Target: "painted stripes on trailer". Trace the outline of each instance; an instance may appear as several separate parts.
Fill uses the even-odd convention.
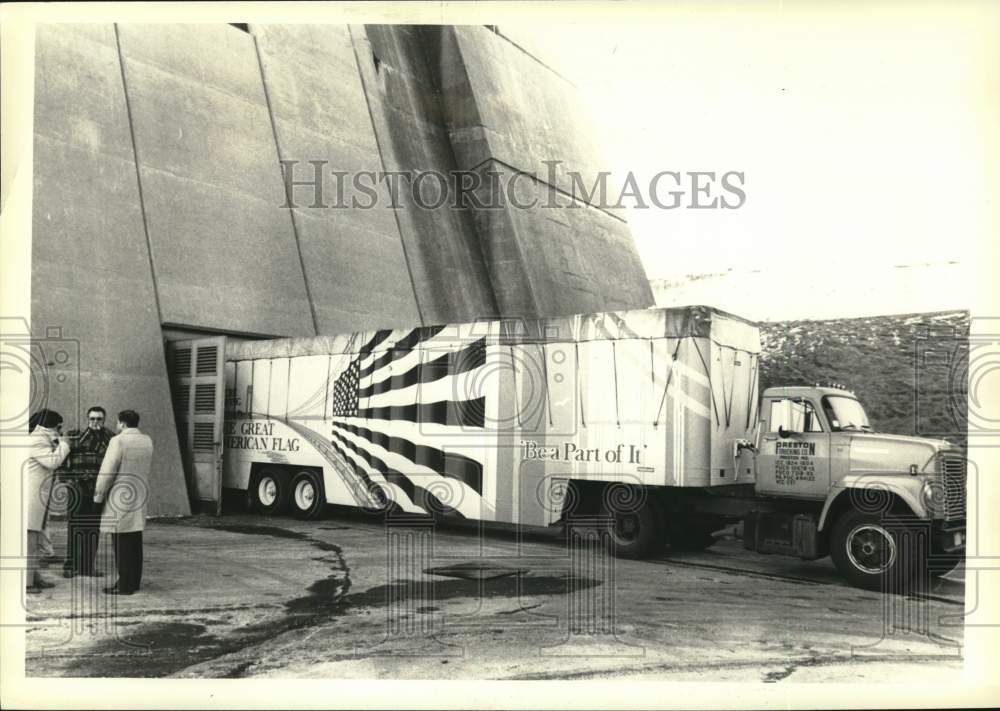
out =
[[[487,505],[485,500],[469,487],[455,479],[447,477],[424,466],[415,464],[401,455],[374,444],[358,435],[341,430],[337,433],[342,439],[353,442],[357,446],[368,450],[370,454],[383,461],[389,468],[402,473],[416,485],[433,494],[447,506],[470,519],[493,519],[493,508]],[[373,477],[378,473],[372,471]],[[417,493],[419,498],[420,492],[418,488]]]
[[[449,351],[430,361],[418,363],[404,373],[395,374],[358,390],[358,398],[367,398],[393,390],[398,390],[418,384],[428,384],[448,376],[463,373],[485,365],[486,360],[485,337],[458,351]]]
[[[486,338],[438,344],[429,341],[444,330],[446,326],[415,328],[394,342],[380,331],[345,368],[332,385],[332,441],[339,451],[351,452],[351,464],[379,476],[417,504],[424,501],[434,511],[468,515],[482,505],[483,464],[467,456],[419,443],[428,436],[418,428],[456,432],[486,429],[486,396],[476,396],[475,373],[486,364]],[[395,427],[414,428],[413,432],[389,434]],[[417,476],[434,481],[421,488]],[[446,491],[458,496],[453,502]],[[407,473],[411,467],[420,474]]]
[[[312,445],[328,464],[340,477],[344,485],[360,506],[365,506],[373,502],[369,501],[369,497],[378,500],[373,490],[374,484],[367,475],[360,476],[354,464],[336,447],[335,443],[329,441],[319,433],[302,423],[290,419],[285,421],[286,425],[296,432]],[[266,420],[266,416],[257,414],[252,416]],[[350,469],[349,473],[344,469]]]
[[[395,502],[400,508],[409,513],[427,513],[426,509],[420,507],[413,503],[412,492],[408,493],[400,486],[398,481],[394,481],[371,469],[369,474],[383,490],[379,498],[380,504],[373,505],[372,508],[380,509],[384,508],[384,502],[389,501]],[[365,471],[364,465],[360,464],[361,456],[354,455],[358,461],[352,460],[350,454],[345,451],[344,458],[353,471],[359,474]],[[330,445],[334,446],[336,442]]]
[[[462,482],[482,497],[482,488],[483,472],[481,463],[464,455],[445,451],[365,427],[334,421],[333,426],[398,455],[417,465],[425,467],[441,475]]]
[[[372,480],[369,474],[358,466],[348,455],[346,451],[333,439],[329,443],[348,465],[353,469],[355,474],[360,478],[368,491],[373,497],[378,504],[384,500],[384,494],[378,484]]]
[[[379,332],[362,348],[362,352],[350,362],[333,384],[333,415],[343,417],[358,416],[359,388],[362,380],[371,376],[378,371],[388,366],[395,360],[405,357],[421,342],[435,336],[444,330],[445,326],[415,328],[379,355],[373,355],[372,349],[382,344],[391,332]],[[373,359],[362,367],[362,362],[371,357]]]
[[[361,407],[374,408],[398,406],[416,403],[429,403],[444,401],[466,402],[486,393],[488,385],[483,382],[482,369],[478,369],[445,377],[429,383],[413,385],[399,389],[391,389],[386,392],[366,398],[359,401]],[[421,425],[434,425],[435,423],[425,420]]]
[[[370,354],[374,349],[388,338],[391,334],[393,330],[387,329],[377,330],[373,336],[359,351],[359,358],[362,358]]]
[[[443,331],[446,326],[434,326],[430,327],[420,327],[413,330],[406,336],[400,339],[393,344],[380,356],[360,370],[360,377],[367,377],[377,370],[408,353],[421,342],[434,337]],[[358,362],[368,354],[358,356]]]
[[[411,502],[429,512],[433,512],[460,518],[466,518],[462,513],[444,503],[435,495],[417,484],[409,477],[387,465],[384,461],[366,449],[358,446],[337,432],[333,432],[334,445],[341,449],[341,445],[348,449],[365,462],[375,471],[383,476],[390,483],[398,487],[408,496]],[[368,478],[368,474],[345,454],[345,458],[349,461],[359,474]]]
[[[381,420],[404,421],[414,423],[428,423],[456,427],[466,427],[483,428],[485,424],[485,396],[473,399],[456,401],[445,400],[428,403],[414,403],[402,405],[355,409],[352,414],[341,414],[335,411],[334,416]]]

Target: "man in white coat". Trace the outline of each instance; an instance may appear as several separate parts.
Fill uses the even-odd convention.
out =
[[[104,503],[101,525],[102,532],[111,533],[118,574],[117,584],[103,589],[106,594],[130,595],[140,589],[143,559],[142,540],[148,495],[148,480],[153,452],[152,438],[138,430],[139,414],[132,410],[124,410],[118,413],[117,429],[119,433],[111,439],[103,459],[96,484],[94,499],[95,504]]]
[[[61,429],[63,417],[53,410],[43,409],[31,416],[29,424],[32,438],[26,467],[25,490],[27,509],[27,565],[26,592],[36,594],[42,589],[53,587],[53,583],[44,579],[39,572],[39,563],[44,554],[42,537],[48,514],[49,500],[53,482],[53,473],[68,456],[70,449],[68,442],[62,437]]]

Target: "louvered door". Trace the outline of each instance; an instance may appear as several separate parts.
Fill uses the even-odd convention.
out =
[[[193,509],[219,514],[221,510],[222,454],[222,433],[224,413],[224,374],[225,336],[170,342],[166,354],[170,365],[175,417],[183,455],[189,495]]]

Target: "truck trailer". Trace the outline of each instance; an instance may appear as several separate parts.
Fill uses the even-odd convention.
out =
[[[861,403],[848,389],[830,386],[769,387],[759,396],[761,337],[754,323],[708,306],[588,314],[536,320],[508,319],[306,338],[247,341],[224,340],[196,341],[172,345],[185,405],[177,423],[192,444],[189,464],[195,492],[211,472],[210,454],[222,463],[215,485],[240,492],[259,513],[315,518],[331,503],[373,510],[542,527],[603,519],[616,556],[646,558],[664,546],[699,550],[712,544],[723,529],[741,535],[745,549],[815,559],[828,556],[851,585],[888,592],[945,573],[961,562],[965,544],[965,458],[948,441],[874,433]],[[226,391],[221,432],[197,414],[211,412],[207,364],[217,356]]]

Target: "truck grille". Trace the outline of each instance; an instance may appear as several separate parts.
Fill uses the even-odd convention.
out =
[[[942,452],[939,456],[940,468],[945,488],[946,501],[945,516],[946,520],[962,519],[966,517],[966,459],[958,452]]]

